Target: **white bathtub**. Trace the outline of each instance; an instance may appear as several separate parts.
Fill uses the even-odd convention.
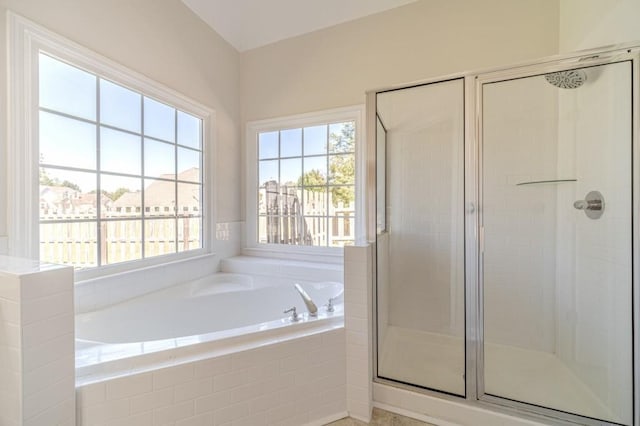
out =
[[[79,385],[201,359],[310,335],[343,327],[342,283],[329,281],[313,282],[255,275],[219,273],[146,295],[106,308],[76,315],[76,359],[77,381]],[[318,317],[309,317],[305,305],[293,286],[294,282],[299,282],[318,306]],[[296,305],[301,321],[293,322],[283,311]],[[328,312],[323,305],[337,296],[334,312]]]

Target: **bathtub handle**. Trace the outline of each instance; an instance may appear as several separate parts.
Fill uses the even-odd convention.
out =
[[[296,307],[294,305],[293,307],[287,310],[285,310],[282,312],[286,314],[288,313],[292,313],[291,318],[292,321],[299,321],[299,316],[296,311]]]
[[[333,304],[333,300],[337,298],[329,298],[328,301],[328,303],[324,305],[326,308],[327,312],[331,312],[330,313],[335,311]]]

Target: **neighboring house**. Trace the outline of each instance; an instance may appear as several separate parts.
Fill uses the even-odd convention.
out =
[[[40,186],[40,195],[39,199],[40,211],[40,217],[43,219],[62,219],[81,216],[94,217],[97,213],[97,193],[82,193],[72,188],[64,186]],[[112,200],[104,194],[101,197],[101,207],[105,212],[111,208]]]

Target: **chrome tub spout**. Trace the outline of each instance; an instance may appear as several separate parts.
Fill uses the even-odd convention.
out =
[[[318,309],[316,305],[310,297],[306,292],[300,285],[300,284],[297,283],[293,285],[297,291],[300,295],[304,302],[306,306],[310,316],[317,316]]]

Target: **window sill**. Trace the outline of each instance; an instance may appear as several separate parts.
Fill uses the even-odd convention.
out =
[[[319,250],[317,251],[312,249],[304,250],[297,246],[294,250],[290,247],[282,248],[278,248],[264,247],[266,248],[249,247],[242,250],[243,255],[248,256],[269,258],[316,263],[335,265],[343,265],[343,258],[344,250],[341,248]]]

